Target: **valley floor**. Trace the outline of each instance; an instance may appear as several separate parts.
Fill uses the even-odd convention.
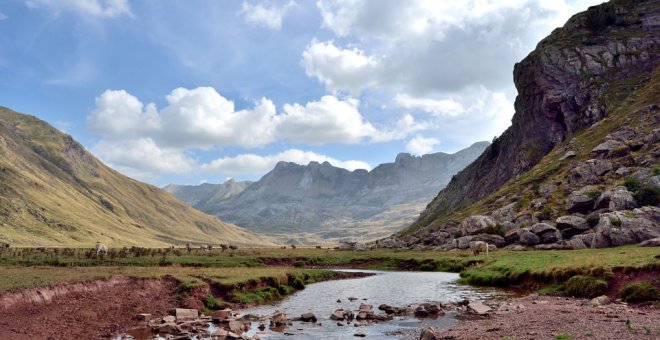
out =
[[[317,249],[246,249],[223,252],[217,249],[210,252],[140,248],[113,250],[109,254],[98,257],[84,249],[13,249],[0,254],[0,339],[44,338],[100,338],[143,324],[135,319],[138,313],[149,312],[154,317],[163,317],[175,307],[193,308],[208,312],[230,306],[235,309],[279,300],[311,283],[357,275],[330,271],[329,268],[365,268],[370,269],[461,272],[462,283],[514,288],[526,294],[537,291],[543,294],[592,297],[605,294],[613,300],[621,297],[620,290],[627,285],[643,281],[651,285],[650,299],[660,299],[660,248],[625,247],[568,251],[536,251],[514,252],[502,250],[486,255],[474,256],[466,252],[445,252],[378,249],[358,252]],[[461,338],[549,338],[564,339],[585,337],[602,338],[650,338],[660,336],[660,306],[657,302],[635,305],[616,303],[596,308],[582,305],[585,299],[533,295],[500,303],[486,318],[465,320],[441,336]]]

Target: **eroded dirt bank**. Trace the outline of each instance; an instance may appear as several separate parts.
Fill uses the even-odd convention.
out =
[[[503,303],[491,313],[486,316],[463,320],[450,329],[435,331],[439,339],[617,339],[660,339],[660,308],[652,304],[630,305],[623,303],[612,303],[595,307],[590,304],[589,300],[561,297],[538,296],[536,293],[511,300]]]
[[[24,290],[3,294],[0,298],[0,339],[93,339],[109,337],[121,330],[139,326],[140,322],[134,318],[139,313],[150,313],[155,316],[165,315],[168,309],[176,306],[175,280],[166,278],[160,279],[140,279],[124,277],[113,277],[107,280],[74,283]]]

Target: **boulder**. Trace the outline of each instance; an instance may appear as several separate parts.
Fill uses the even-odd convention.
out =
[[[495,226],[496,223],[491,217],[482,215],[474,215],[469,217],[468,217],[461,222],[460,227],[464,235],[473,235],[483,233],[485,228],[491,226]]]
[[[474,237],[475,236],[464,236],[453,240],[452,243],[454,246],[454,248],[462,249],[466,249],[470,247],[470,243]]]
[[[437,335],[435,333],[433,329],[434,328],[428,327],[424,329],[423,329],[420,335],[420,336],[419,340],[435,340],[439,339]]]
[[[581,192],[577,191],[572,193],[567,197],[566,209],[568,213],[586,213],[590,212],[593,208],[595,199]]]
[[[646,185],[658,188],[660,188],[660,175],[653,175],[655,176],[651,176],[643,181],[642,182],[643,185]]]
[[[194,320],[198,318],[198,310],[194,309],[189,309],[177,308],[175,309],[176,319],[178,321],[187,321]]]
[[[137,314],[136,319],[140,321],[149,321],[151,318],[151,314],[147,313],[139,313],[141,314]]]
[[[593,184],[597,184],[601,182],[601,178],[599,177],[614,169],[612,163],[606,160],[596,159],[590,159],[578,165],[569,172],[569,183],[578,185]]]
[[[543,207],[547,202],[547,199],[543,198],[536,198],[531,201],[531,206],[535,209],[539,209]]]
[[[491,245],[494,245],[498,247],[503,247],[508,244],[503,236],[502,236],[495,234],[480,234],[474,236],[469,243],[469,248],[473,248],[473,243],[477,241],[482,241],[487,243]]]
[[[373,310],[373,306],[368,304],[360,304],[359,308],[358,309],[359,311],[372,312]]]
[[[240,335],[241,334],[244,332],[244,326],[242,322],[234,320],[230,321],[229,320],[228,325],[229,331]],[[281,323],[279,324],[275,324],[277,325],[281,325]]]
[[[521,243],[528,246],[533,246],[539,244],[541,241],[540,237],[533,233],[527,228],[523,228],[519,229],[519,237],[520,243]]]
[[[614,132],[611,133],[606,136],[606,140],[614,140],[623,142],[627,142],[633,140],[637,135],[636,131],[632,128],[629,126],[622,126]]]
[[[605,213],[601,215],[592,240],[591,248],[613,247],[626,244],[637,243],[650,239],[660,237],[660,226],[656,223],[645,218],[640,217],[629,211],[621,211],[619,212]]]
[[[511,230],[507,232],[504,237],[507,244],[511,244],[519,241],[520,237],[519,236],[519,231],[517,230]]]
[[[418,318],[424,318],[429,317],[429,313],[423,306],[419,306],[417,307],[416,307],[414,312],[414,316]]]
[[[164,324],[165,323],[172,323],[176,321],[176,317],[171,315],[168,315],[162,318]]]
[[[313,313],[309,312],[301,315],[300,319],[304,322],[316,322],[317,320],[316,316]]]
[[[276,313],[271,316],[271,324],[278,326],[281,325],[285,325],[287,322],[288,321],[285,313],[281,311],[277,311]]]
[[[637,204],[631,192],[628,191],[626,187],[622,186],[618,186],[604,192],[595,202],[594,209],[600,209],[607,208],[611,211],[629,210],[635,208]]]
[[[216,321],[220,321],[225,320],[229,318],[231,314],[231,309],[225,309],[221,310],[218,310],[213,312],[212,316],[212,320],[218,322]]]
[[[579,234],[589,229],[589,226],[587,222],[584,218],[577,216],[569,215],[557,217],[556,222],[557,229],[561,231],[562,237],[567,239],[577,234]]]
[[[158,326],[158,332],[160,333],[167,334],[171,334],[175,335],[181,333],[182,330],[180,326],[173,322],[167,322]]]
[[[514,220],[515,216],[514,212],[516,203],[515,202],[507,205],[498,209],[491,213],[491,217],[495,222],[500,223],[510,222]]]
[[[535,249],[540,250],[564,250],[571,249],[564,241],[562,241],[558,242],[545,244],[541,244],[534,246]]]
[[[470,301],[468,305],[467,306],[468,312],[472,313],[473,314],[484,315],[490,312],[492,309],[488,306],[478,301]]]
[[[520,245],[515,245],[509,249],[512,251],[526,251],[527,249],[527,247]]]
[[[552,184],[544,184],[539,187],[539,194],[546,199],[552,196],[552,194],[556,191],[558,187],[556,185]]]
[[[638,208],[633,210],[632,212],[634,216],[648,220],[656,224],[660,224],[660,207],[648,206],[643,206],[645,207]]]
[[[331,313],[330,319],[332,320],[343,321],[345,318],[345,311],[344,313],[343,309],[337,309],[332,315]]]
[[[578,235],[565,242],[566,246],[570,249],[583,249],[587,248],[587,246],[580,235]]]
[[[609,304],[611,301],[609,297],[604,295],[593,298],[594,299],[590,300],[590,304],[595,307]]]
[[[562,240],[561,233],[554,227],[546,223],[538,223],[531,227],[531,231],[539,237],[541,243],[554,243]]]
[[[560,160],[564,160],[568,159],[575,158],[577,154],[576,153],[575,151],[569,150],[560,158]]]
[[[620,157],[624,156],[630,152],[630,148],[624,143],[620,141],[614,140],[607,140],[600,144],[593,149],[589,153],[590,157],[599,159]]]
[[[639,244],[640,247],[660,247],[660,236],[659,238],[655,238],[644,241]]]

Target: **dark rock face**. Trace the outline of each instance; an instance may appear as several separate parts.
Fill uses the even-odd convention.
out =
[[[481,156],[456,176],[435,198],[412,226],[413,230],[424,227],[439,217],[466,206],[486,196],[509,180],[529,170],[558,143],[580,130],[596,123],[608,114],[609,108],[599,99],[607,90],[613,80],[619,80],[651,71],[659,58],[657,51],[660,39],[657,33],[660,20],[660,12],[654,0],[640,1],[615,1],[592,7],[587,11],[573,16],[565,25],[540,42],[535,50],[514,67],[514,79],[518,94],[511,126],[487,148]],[[573,182],[580,184],[597,183],[599,176],[613,169],[607,160],[596,159],[574,170]],[[594,150],[594,156],[605,158],[628,150],[617,142],[612,142]],[[632,134],[623,131],[620,136],[614,136],[612,140],[630,138]],[[605,12],[612,17],[603,24],[597,19]],[[641,32],[633,37],[625,32]]]

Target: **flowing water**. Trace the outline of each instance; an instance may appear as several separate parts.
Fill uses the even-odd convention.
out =
[[[327,281],[308,285],[305,289],[300,291],[273,305],[260,306],[239,311],[244,315],[271,316],[277,311],[283,311],[290,319],[311,311],[318,319],[317,323],[293,322],[293,325],[277,330],[266,329],[262,331],[258,330],[259,322],[253,322],[248,335],[258,334],[261,339],[354,339],[357,332],[369,338],[383,339],[388,338],[407,338],[415,331],[425,327],[448,328],[457,321],[455,313],[451,312],[436,318],[419,319],[410,314],[405,316],[395,316],[393,320],[358,327],[354,326],[355,320],[349,324],[344,321],[340,327],[336,321],[330,320],[330,315],[339,308],[356,313],[361,303],[374,305],[375,314],[385,314],[377,309],[379,305],[386,304],[397,307],[404,307],[424,303],[436,303],[449,300],[453,302],[465,300],[498,300],[512,297],[513,293],[498,289],[475,287],[457,284],[458,274],[438,272],[401,272],[358,270],[341,270],[349,272],[367,272],[375,275],[361,278]],[[137,339],[143,338],[140,333],[130,332]],[[209,325],[211,334],[215,329],[214,325]],[[350,302],[348,297],[354,297],[358,299]]]
[[[253,323],[253,328],[248,334],[259,334],[260,338],[275,339],[345,339],[354,338],[354,334],[361,333],[370,338],[400,338],[411,331],[431,326],[442,328],[450,327],[456,320],[454,312],[435,319],[417,319],[411,315],[397,316],[392,320],[360,327],[353,327],[354,322],[348,325],[338,326],[336,321],[330,320],[330,315],[339,308],[356,312],[361,303],[372,304],[377,314],[385,314],[376,308],[381,304],[388,304],[392,306],[400,307],[429,302],[473,300],[505,299],[513,294],[498,289],[480,288],[457,284],[458,274],[437,272],[393,272],[358,270],[345,270],[350,271],[369,272],[376,275],[363,278],[329,281],[309,285],[303,290],[274,305],[257,307],[240,311],[244,314],[271,315],[279,310],[284,311],[290,319],[307,312],[315,313],[321,326],[309,323],[297,322],[278,333],[267,329],[261,332],[256,329],[259,323]],[[348,297],[357,297],[355,301],[349,301]]]

